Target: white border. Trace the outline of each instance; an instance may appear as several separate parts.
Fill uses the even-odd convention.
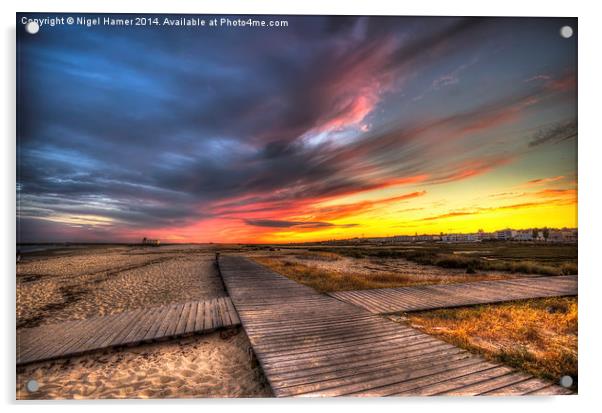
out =
[[[195,2],[183,0],[128,2],[115,0],[93,1],[55,0],[51,3],[47,1],[22,0],[14,3],[2,2],[2,85],[1,113],[4,132],[2,139],[1,186],[2,196],[3,237],[2,254],[4,291],[2,308],[5,329],[1,345],[3,358],[2,399],[9,409],[43,409],[51,413],[76,408],[96,411],[142,409],[152,412],[163,412],[168,405],[183,410],[200,409],[239,412],[253,410],[283,410],[306,413],[308,409],[342,409],[353,412],[363,412],[369,408],[387,411],[413,410],[417,411],[506,412],[510,410],[544,410],[548,412],[588,411],[600,400],[599,377],[602,370],[600,364],[600,322],[596,316],[601,310],[599,261],[600,247],[597,243],[602,233],[599,216],[600,204],[600,168],[602,152],[600,128],[600,38],[600,14],[593,2],[502,0],[496,2],[461,0],[446,1],[426,0],[412,1],[372,0],[353,3],[349,1],[306,0],[294,2],[264,0],[253,3],[244,0]],[[16,403],[14,399],[14,326],[15,174],[15,16],[16,11],[33,12],[93,12],[271,14],[339,14],[492,16],[560,16],[579,17],[579,179],[580,295],[579,396],[548,399],[535,398],[475,399],[454,398],[406,399],[287,400],[211,400],[135,402],[131,401]]]

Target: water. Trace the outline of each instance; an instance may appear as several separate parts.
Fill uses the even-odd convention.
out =
[[[26,253],[44,251],[57,249],[69,247],[71,248],[75,247],[73,245],[63,244],[33,244],[21,245],[17,244],[16,249],[22,253]]]

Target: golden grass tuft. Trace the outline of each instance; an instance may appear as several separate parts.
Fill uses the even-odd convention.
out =
[[[411,278],[392,273],[364,274],[341,274],[320,269],[314,266],[299,263],[284,259],[269,257],[252,257],[255,261],[301,284],[309,286],[320,292],[327,292],[347,290],[378,288],[386,288],[403,285],[408,285],[412,283]]]
[[[467,274],[444,278],[436,274],[418,277],[405,274],[399,274],[394,272],[380,271],[369,273],[358,273],[350,269],[346,271],[330,271],[311,264],[312,261],[333,261],[343,259],[339,255],[332,253],[322,253],[318,256],[314,252],[307,254],[295,255],[288,258],[284,255],[266,257],[262,256],[249,257],[257,262],[295,281],[313,288],[320,292],[331,292],[338,291],[397,287],[455,283],[462,282],[501,279],[505,276],[495,276]],[[307,263],[298,261],[307,260]]]
[[[408,314],[410,323],[424,332],[438,336],[446,341],[474,352],[480,353],[491,360],[498,361],[526,371],[536,376],[557,382],[564,374],[574,378],[576,390],[578,369],[577,356],[578,327],[577,316],[577,297],[558,297],[556,298],[536,299],[500,304],[483,305],[450,309],[444,309]]]
[[[343,259],[340,255],[332,252],[322,251],[312,251],[310,252],[306,252],[295,254],[295,256],[297,259],[325,261],[337,261]]]

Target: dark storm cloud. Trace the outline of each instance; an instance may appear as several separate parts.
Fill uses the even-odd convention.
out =
[[[534,134],[529,144],[530,147],[534,147],[549,143],[556,143],[575,138],[577,137],[577,123],[576,119],[572,119],[572,120],[561,122],[549,127],[541,129]]]

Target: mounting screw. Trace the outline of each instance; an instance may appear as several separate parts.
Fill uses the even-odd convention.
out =
[[[560,30],[560,34],[563,38],[567,39],[573,36],[573,30],[571,26],[563,26]]]
[[[562,377],[561,378],[559,382],[561,386],[567,388],[571,387],[573,383],[573,378],[570,376],[566,375]]]
[[[40,28],[39,24],[35,21],[29,21],[25,26],[25,30],[30,34],[37,34]]]
[[[26,384],[26,390],[31,393],[38,391],[39,387],[39,383],[35,380],[34,379],[30,379]]]

